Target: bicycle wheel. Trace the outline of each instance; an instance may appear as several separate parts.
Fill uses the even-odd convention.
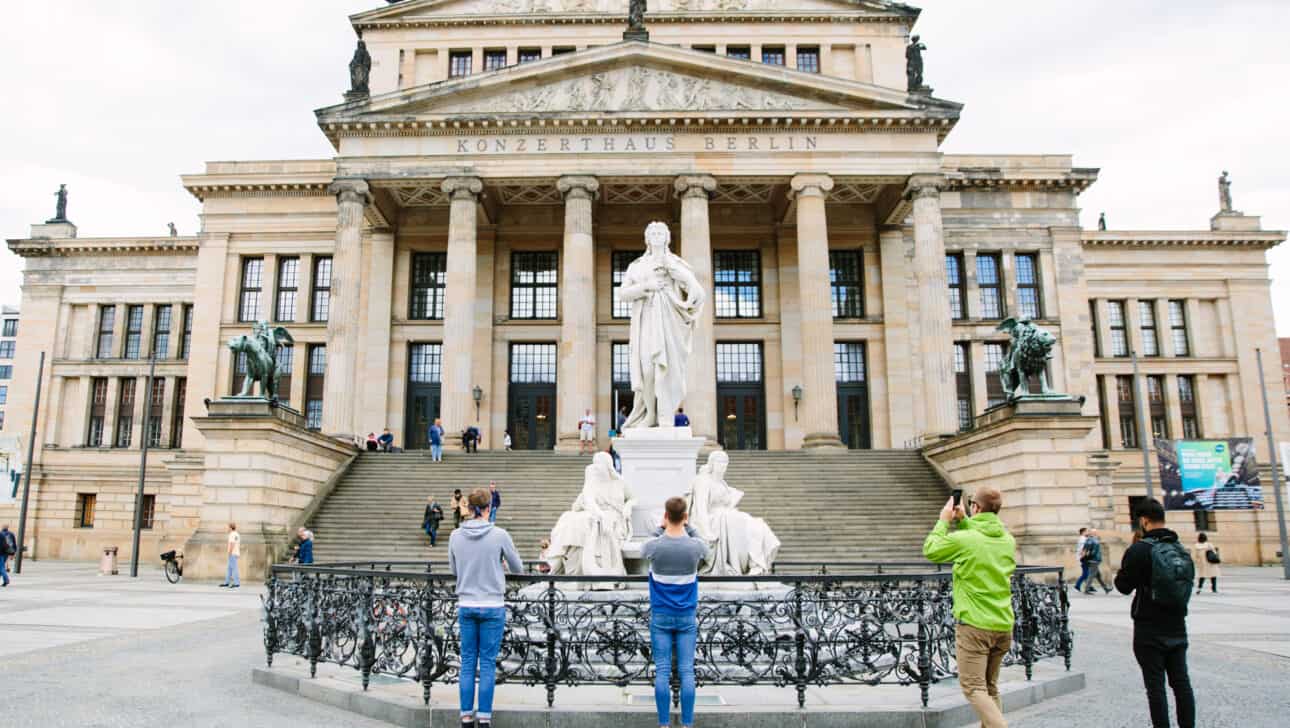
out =
[[[182,578],[181,571],[177,562],[172,560],[166,562],[164,567],[165,575],[168,581],[173,584],[177,584]]]

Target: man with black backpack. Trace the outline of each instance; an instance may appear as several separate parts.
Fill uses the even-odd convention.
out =
[[[1194,567],[1189,553],[1179,542],[1177,534],[1165,527],[1165,510],[1158,500],[1147,498],[1134,508],[1133,517],[1141,535],[1124,555],[1121,567],[1115,579],[1115,586],[1123,594],[1135,593],[1131,610],[1134,623],[1134,653],[1142,671],[1153,728],[1170,728],[1167,694],[1165,690],[1166,676],[1174,694],[1179,728],[1195,728],[1195,700],[1188,673],[1186,658],[1188,645],[1186,618],[1194,577]]]

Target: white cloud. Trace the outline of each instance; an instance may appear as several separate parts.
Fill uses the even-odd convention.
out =
[[[1264,216],[1265,229],[1290,229],[1290,183],[1282,173],[1290,159],[1280,138],[1288,103],[1278,94],[1290,72],[1282,30],[1290,25],[1290,3],[1274,0],[1201,1],[1087,0],[1078,4],[1024,0],[925,0],[918,30],[928,45],[927,75],[939,96],[967,104],[962,121],[944,147],[951,153],[1071,153],[1080,165],[1102,168],[1101,180],[1082,197],[1085,225],[1092,226],[1103,209],[1115,229],[1205,229],[1217,205],[1215,179],[1222,168],[1232,171],[1237,208]],[[0,115],[0,236],[25,237],[29,225],[51,216],[58,183],[70,184],[70,215],[85,236],[163,234],[171,220],[186,234],[198,229],[198,204],[178,186],[178,174],[201,171],[206,160],[327,157],[332,150],[314,124],[312,110],[341,100],[354,40],[346,15],[380,5],[377,0],[224,0],[218,3],[61,1],[10,3],[0,30],[0,67],[22,69],[6,81],[6,112]],[[1273,252],[1274,292],[1282,335],[1290,335],[1290,249]],[[0,303],[19,302],[20,260],[0,250]]]

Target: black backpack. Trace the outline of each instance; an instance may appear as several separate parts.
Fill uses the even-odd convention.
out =
[[[4,556],[13,556],[17,553],[16,540],[12,532],[3,533],[3,538],[0,538],[0,549],[2,549]]]
[[[1151,545],[1151,561],[1152,569],[1150,589],[1152,601],[1162,609],[1186,616],[1195,578],[1195,566],[1187,551],[1177,541],[1167,542],[1152,538],[1146,538],[1142,540]]]

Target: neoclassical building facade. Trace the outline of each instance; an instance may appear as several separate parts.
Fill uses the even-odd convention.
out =
[[[149,516],[158,540],[187,538],[204,497],[179,474],[201,467],[203,401],[239,391],[244,371],[225,343],[262,319],[293,333],[282,390],[310,428],[346,439],[389,427],[402,447],[424,447],[428,424],[438,416],[451,433],[476,424],[487,448],[499,448],[508,430],[517,449],[576,449],[577,424],[587,409],[597,414],[602,442],[631,395],[626,369],[627,313],[616,289],[651,220],[670,223],[674,246],[714,294],[699,323],[686,409],[697,433],[728,449],[912,448],[963,432],[1004,396],[995,373],[1008,345],[998,326],[1007,318],[1032,318],[1059,337],[1049,379],[1102,423],[1086,438],[1088,452],[1110,450],[1126,488],[1141,474],[1140,438],[1258,436],[1264,432],[1255,349],[1262,348],[1268,386],[1281,387],[1265,254],[1286,236],[1261,230],[1258,218],[1225,209],[1197,232],[1091,231],[1079,227],[1079,196],[1099,175],[1064,155],[947,155],[940,151],[963,108],[912,82],[906,54],[918,10],[879,0],[669,0],[649,3],[648,40],[623,40],[627,0],[403,0],[350,18],[366,47],[346,102],[317,110],[318,127],[336,150],[330,160],[211,162],[182,183],[202,204],[202,231],[194,237],[89,239],[69,224],[36,225],[31,236],[8,243],[27,263],[16,371],[35,372],[37,352],[48,351],[37,456],[42,553],[80,555],[96,542],[77,527],[92,521],[100,533],[128,527],[140,443],[169,451],[149,477]],[[6,417],[26,423],[33,400],[14,382]],[[1136,352],[1146,385],[1136,394],[1129,352]],[[1286,411],[1276,408],[1275,435],[1290,440]],[[1134,416],[1138,395],[1148,399],[1142,424]],[[145,391],[150,356],[158,379]]]

